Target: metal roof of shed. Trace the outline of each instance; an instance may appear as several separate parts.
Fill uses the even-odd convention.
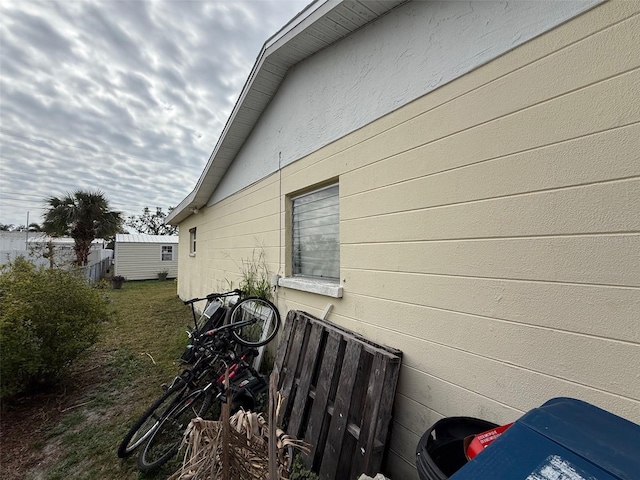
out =
[[[250,134],[261,115],[277,92],[289,69],[297,63],[351,34],[365,25],[377,19],[408,0],[315,0],[273,36],[266,41],[259,55],[207,164],[194,189],[167,217],[166,223],[175,225],[182,221],[207,203],[231,163]]]
[[[177,244],[179,240],[179,236],[161,235],[133,234],[116,234],[116,243],[144,243],[167,244]]]
[[[49,236],[39,233],[34,236],[30,236],[28,239],[28,243],[46,243],[50,242],[56,245],[75,245],[75,240],[70,237],[53,237]],[[105,239],[92,239],[91,245],[105,244]],[[19,233],[24,237],[24,232]]]

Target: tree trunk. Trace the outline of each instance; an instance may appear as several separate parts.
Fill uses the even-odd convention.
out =
[[[75,248],[74,248],[76,256],[76,260],[75,262],[77,266],[83,266],[87,265],[88,261],[88,257],[90,249],[90,242],[88,243],[85,241],[76,238]]]

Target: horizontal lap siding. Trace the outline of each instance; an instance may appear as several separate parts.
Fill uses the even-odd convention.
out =
[[[178,274],[178,266],[179,250],[178,245],[172,243],[174,250],[174,261],[161,261],[161,246],[164,244],[156,243],[119,243],[117,247],[116,263],[115,274],[123,276],[128,280],[138,280],[157,279],[159,272],[167,270],[169,278],[175,278]]]
[[[271,272],[285,272],[285,195],[337,177],[340,183],[341,279],[345,297],[338,300],[280,287],[277,300],[282,313],[295,308],[319,315],[330,301],[333,306],[329,319],[381,343],[401,349],[404,353],[388,465],[392,478],[416,478],[415,446],[424,429],[443,416],[470,415],[505,424],[554,396],[579,397],[640,423],[640,317],[640,48],[640,2],[611,1],[592,10],[316,152],[198,214],[198,257],[189,259],[187,245],[181,245],[181,262],[191,262],[190,275],[181,276],[180,291],[194,294],[221,287],[224,279],[237,280],[238,264],[258,244],[264,244]],[[181,244],[186,240],[190,219],[181,226]]]
[[[640,422],[640,324],[640,101],[640,49],[640,18],[637,3],[610,2],[517,49],[282,171],[284,192],[294,191],[335,175],[340,177],[341,213],[341,272],[345,298],[333,301],[331,320],[404,351],[389,464],[393,478],[415,478],[415,445],[426,428],[442,416],[469,415],[504,423],[555,396],[567,395],[591,402]],[[281,288],[281,305],[321,313],[329,300]]]
[[[462,241],[413,242],[376,244],[374,243],[344,246],[341,250],[341,265],[343,269],[369,268],[374,265],[376,270],[474,277],[626,286],[636,286],[640,284],[640,237],[636,234],[602,235],[556,237],[466,240]]]
[[[436,241],[535,236],[610,233],[623,234],[631,228],[640,229],[640,217],[633,218],[634,201],[640,193],[640,179],[634,178],[603,183],[512,195],[501,198],[488,198],[481,200],[464,201],[455,204],[431,206],[413,210],[343,220],[345,234],[341,237],[343,244],[353,245],[362,239],[373,238],[385,242],[412,241]],[[512,217],[514,221],[507,223],[501,221],[505,217]],[[478,172],[478,178],[483,178],[483,172]],[[570,216],[563,214],[568,211],[572,212]],[[640,140],[640,127],[637,132]]]
[[[213,291],[219,292],[238,287],[244,262],[264,251],[269,271],[278,272],[278,266],[280,238],[279,187],[277,173],[214,205],[202,209],[180,225],[181,254],[180,263],[181,273],[178,285],[178,291],[181,298],[205,295]],[[192,226],[197,228],[197,251],[195,256],[188,256],[189,230]]]

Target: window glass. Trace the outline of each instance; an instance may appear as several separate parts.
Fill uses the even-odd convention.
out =
[[[292,202],[292,250],[293,254],[292,265],[292,274],[296,275],[335,280],[339,279],[340,272],[339,249],[340,245],[339,232],[339,192],[338,185],[336,184],[293,198]]]
[[[173,246],[169,245],[163,245],[161,248],[161,260],[164,261],[173,261]]]
[[[190,234],[190,254],[195,254],[196,252],[196,229],[195,227],[189,230]]]

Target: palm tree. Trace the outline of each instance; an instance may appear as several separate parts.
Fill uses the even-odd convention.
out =
[[[68,193],[63,198],[51,197],[45,200],[50,209],[44,214],[44,221],[42,225],[42,230],[52,236],[71,236],[75,242],[76,265],[83,266],[87,264],[91,243],[96,238],[106,238],[114,236],[119,230],[123,220],[120,212],[110,210],[108,201],[102,192],[87,192],[78,190],[73,193]]]

